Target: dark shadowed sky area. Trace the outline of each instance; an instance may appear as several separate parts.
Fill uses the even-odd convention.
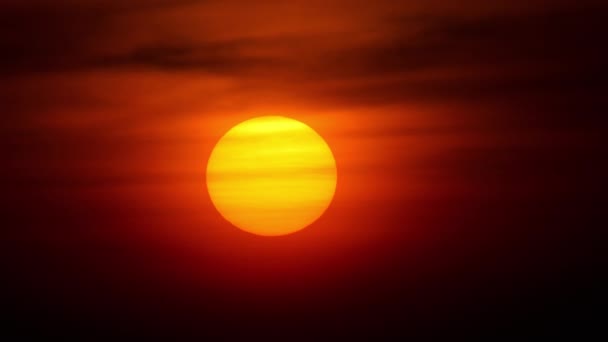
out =
[[[21,336],[83,336],[182,339],[186,337],[237,340],[288,340],[378,338],[387,335],[441,337],[460,335],[541,336],[584,333],[594,327],[592,310],[601,284],[599,220],[604,210],[600,203],[606,105],[605,10],[600,1],[414,1],[59,0],[1,0],[0,5],[0,124],[3,214],[0,235],[0,273],[3,308],[15,333]],[[214,144],[233,125],[259,115],[285,115],[307,123],[326,139],[338,164],[338,187],[333,203],[319,221],[294,235],[272,238],[254,236],[230,226],[213,207],[206,190],[205,166]]]

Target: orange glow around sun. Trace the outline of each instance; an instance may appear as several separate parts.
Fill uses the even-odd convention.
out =
[[[322,137],[307,125],[294,119],[278,116],[264,116],[245,121],[233,127],[218,142],[212,152],[207,165],[207,185],[212,202],[225,219],[244,231],[263,236],[274,236],[290,234],[308,226],[319,218],[329,206],[335,193],[337,174],[335,159],[329,147]]]

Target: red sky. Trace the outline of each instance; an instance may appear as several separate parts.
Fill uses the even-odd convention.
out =
[[[533,308],[503,305],[538,294],[528,286],[529,273],[543,286],[576,278],[564,270],[564,263],[586,264],[587,258],[573,257],[591,249],[565,247],[576,240],[573,226],[588,226],[595,214],[601,116],[605,113],[601,3],[568,1],[231,1],[168,0],[3,0],[0,4],[0,102],[4,119],[0,127],[5,190],[3,204],[11,214],[6,217],[2,256],[8,282],[6,291],[18,313],[16,321],[35,311],[31,331],[61,331],[63,325],[77,324],[85,329],[106,321],[110,335],[132,319],[135,333],[156,325],[164,332],[197,326],[187,322],[202,321],[209,332],[229,321],[229,316],[306,317],[312,326],[326,327],[307,315],[316,311],[326,321],[336,319],[354,334],[356,322],[371,321],[370,334],[384,324],[401,328],[402,317],[417,317],[409,328],[453,326],[452,316],[462,316],[464,326],[478,319],[475,309],[518,322],[510,312],[533,311],[562,297],[544,297]],[[213,208],[205,191],[205,163],[217,139],[235,124],[257,115],[287,115],[309,124],[327,140],[337,158],[339,183],[334,203],[318,223],[290,237],[267,240],[247,235],[225,223]],[[164,311],[172,311],[184,320],[163,325]],[[470,300],[475,308],[460,314],[459,305]],[[47,327],[48,315],[58,317],[56,330]],[[207,313],[220,310],[219,318]]]

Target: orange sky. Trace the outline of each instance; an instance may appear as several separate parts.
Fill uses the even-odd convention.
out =
[[[482,187],[501,188],[505,192],[529,191],[526,186],[512,188],[499,181],[476,178],[469,168],[504,162],[492,151],[537,148],[539,135],[558,143],[564,134],[557,112],[555,130],[533,123],[533,112],[549,113],[572,105],[541,100],[549,96],[556,98],[567,89],[550,89],[539,83],[556,75],[567,78],[586,65],[574,64],[576,56],[555,52],[568,43],[591,55],[593,48],[565,36],[553,39],[563,29],[560,20],[573,10],[584,14],[591,10],[556,4],[548,11],[540,0],[525,3],[472,1],[450,5],[440,1],[383,2],[319,1],[141,1],[122,2],[64,1],[3,2],[3,17],[11,26],[1,34],[8,49],[1,67],[5,81],[0,87],[12,120],[7,138],[15,147],[9,164],[24,182],[64,188],[83,196],[106,196],[127,205],[163,211],[174,207],[189,208],[199,216],[216,215],[204,196],[204,165],[216,140],[231,127],[248,118],[261,115],[287,115],[309,124],[327,140],[336,155],[340,176],[336,208],[344,207],[343,217],[367,213],[354,207],[386,202],[388,206],[413,197],[472,196]],[[28,20],[36,20],[49,25],[43,32],[27,26]],[[536,45],[539,36],[547,37],[542,48]],[[592,28],[576,27],[583,34]],[[602,62],[591,57],[589,65]]]
[[[341,280],[389,270],[392,262],[408,268],[415,258],[438,260],[444,239],[478,234],[487,223],[474,215],[492,212],[491,227],[511,216],[500,210],[540,207],[535,200],[567,197],[584,187],[571,179],[588,182],[597,171],[587,157],[597,155],[604,92],[597,77],[607,58],[601,45],[599,5],[546,0],[520,1],[361,1],[107,0],[4,0],[0,2],[0,108],[6,118],[0,128],[7,197],[3,202],[14,214],[15,226],[6,241],[15,246],[28,241],[30,249],[54,253],[61,249],[74,258],[90,249],[105,257],[89,256],[100,269],[110,270],[125,259],[134,266],[144,253],[161,264],[151,277],[171,275],[188,287],[189,282],[238,290],[244,281],[255,291],[273,282],[255,276],[258,271],[281,284],[303,280],[324,294],[324,286],[339,288]],[[335,200],[319,222],[293,236],[265,242],[233,228],[215,211],[206,192],[205,167],[213,146],[228,129],[245,120],[260,115],[285,115],[306,123],[326,139],[334,154],[339,172]],[[448,224],[464,217],[473,221],[464,234]],[[24,265],[35,268],[39,261],[25,257]],[[119,256],[110,252],[123,249],[131,251]],[[280,271],[293,277],[279,278]]]
[[[21,35],[2,34],[10,49],[1,67],[7,81],[0,86],[14,118],[8,139],[17,147],[9,164],[24,182],[59,189],[68,196],[149,211],[193,223],[218,215],[208,201],[204,180],[205,164],[214,144],[229,128],[246,119],[262,115],[286,115],[307,123],[325,137],[335,154],[339,170],[339,184],[331,223],[340,226],[379,214],[377,208],[408,211],[401,201],[428,198],[480,196],[498,189],[506,194],[531,191],[526,184],[511,186],[520,180],[501,177],[502,151],[537,148],[540,134],[558,144],[564,132],[536,125],[530,117],[545,96],[559,96],[559,88],[551,93],[537,81],[570,71],[563,67],[576,57],[562,54],[553,55],[564,41],[547,39],[542,48],[536,46],[537,38],[561,32],[560,19],[568,14],[568,6],[555,5],[548,11],[541,0],[523,3],[474,1],[450,5],[440,1],[385,2],[303,1],[138,1],[126,3],[100,1],[6,2],[3,16]],[[49,24],[43,33],[26,26],[26,18]],[[550,113],[562,104],[543,103],[542,112]],[[475,175],[489,164],[498,174]],[[163,227],[160,234],[174,234],[175,228]],[[220,224],[212,229],[231,229]],[[539,19],[545,26],[538,32]]]

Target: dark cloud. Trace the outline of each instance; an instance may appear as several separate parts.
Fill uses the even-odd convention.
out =
[[[406,17],[393,21],[383,40],[370,44],[343,46],[339,44],[340,37],[331,37],[339,42],[330,48],[321,44],[323,37],[306,37],[282,36],[272,40],[259,38],[227,41],[211,41],[188,45],[160,44],[153,46],[134,47],[132,51],[122,54],[104,57],[92,64],[98,67],[146,68],[177,72],[200,71],[223,74],[266,82],[273,77],[285,82],[295,82],[294,92],[306,91],[307,86],[318,90],[318,97],[333,101],[373,105],[423,99],[455,99],[491,101],[531,96],[546,97],[599,91],[607,79],[602,67],[607,55],[600,42],[602,18],[596,8],[574,8],[474,17],[446,16]],[[253,47],[282,48],[291,44],[294,48],[291,53],[279,53],[257,56],[246,53]],[[318,53],[311,56],[298,54],[298,46]],[[343,83],[332,87],[324,86],[326,81]]]
[[[595,8],[574,8],[471,17],[441,14],[416,17],[395,15],[385,19],[389,24],[382,41],[354,46],[341,46],[339,37],[299,37],[284,35],[274,39],[248,38],[244,32],[242,39],[218,40],[203,33],[197,42],[181,43],[165,41],[135,43],[125,51],[102,52],[95,46],[101,41],[111,41],[118,30],[110,30],[116,15],[166,6],[178,6],[201,2],[193,1],[167,2],[163,1],[124,3],[95,1],[77,5],[66,3],[41,6],[20,6],[0,12],[0,33],[3,55],[0,72],[5,75],[43,71],[64,71],[119,67],[182,72],[191,70],[245,76],[255,70],[260,78],[279,74],[297,81],[316,81],[401,76],[405,96],[411,93],[410,86],[424,92],[443,96],[446,88],[463,93],[489,92],[493,88],[509,88],[521,86],[548,89],[559,84],[569,86],[573,83],[598,83],[597,74],[606,56],[600,41],[602,17]],[[462,85],[453,86],[454,80],[413,81],[410,74],[455,69],[463,71]],[[290,47],[292,51],[262,55],[251,54],[247,51],[255,47],[272,49]],[[493,78],[479,79],[480,69],[493,69],[504,72]],[[320,43],[329,38],[337,42],[330,47]],[[303,50],[319,51],[311,56],[299,54]],[[555,83],[557,77],[564,77],[564,81]],[[394,84],[388,82],[387,87],[395,88]]]
[[[347,97],[362,98],[383,94],[386,101],[427,95],[439,98],[451,97],[492,96],[503,96],[517,93],[571,91],[579,89],[599,89],[607,78],[602,66],[606,58],[606,50],[600,43],[603,18],[595,8],[566,10],[549,10],[530,13],[517,13],[470,18],[444,17],[405,18],[396,22],[386,41],[374,46],[363,46],[329,55],[326,71],[317,73],[326,77],[377,78],[381,75],[393,77],[383,85],[370,83],[369,88],[362,84],[346,85]],[[412,21],[421,26],[417,34],[412,34]],[[448,75],[441,78],[433,77],[432,72],[444,72]],[[449,74],[455,71],[459,74],[455,77]],[[424,71],[429,74],[425,79]]]
[[[54,2],[38,1],[0,5],[0,50],[2,54],[0,61],[0,76],[47,71],[67,71],[93,67],[89,61],[97,58],[94,49],[101,39],[106,38],[115,18],[120,15],[136,12],[204,3],[204,0],[190,0],[168,1],[164,0],[146,1],[131,1],[127,2],[90,0],[82,1],[69,1],[63,0]]]
[[[237,74],[246,73],[257,69],[264,68],[271,70],[281,65],[283,61],[278,59],[250,56],[244,56],[239,53],[240,42],[211,42],[204,44],[178,46],[174,45],[139,47],[132,51],[125,54],[104,57],[91,63],[91,67],[108,68],[131,68],[147,70],[151,69],[155,70],[180,72],[197,71],[227,74]]]

